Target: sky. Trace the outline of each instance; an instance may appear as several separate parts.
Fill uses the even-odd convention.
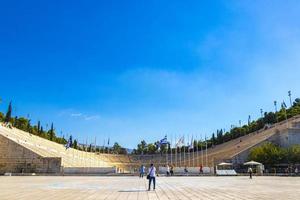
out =
[[[1,82],[0,97],[0,111],[5,112],[10,101],[13,105],[13,115],[28,116],[35,124],[39,119],[45,127],[53,123],[58,135],[72,135],[82,143],[96,141],[100,146],[110,138],[110,143],[117,142],[125,147],[134,148],[142,140],[153,142],[163,138],[166,133],[173,142],[181,136],[199,138],[209,136],[218,129],[229,130],[231,125],[238,125],[240,119],[245,124],[250,114],[252,119],[260,117],[260,109],[267,111],[274,111],[273,100],[289,102],[287,92],[291,90],[293,99],[300,96],[300,1],[257,1],[253,0],[235,1],[228,0],[206,1],[166,1],[162,0],[138,1],[116,1],[57,1],[53,0],[37,1],[13,1],[0,1],[0,78]]]

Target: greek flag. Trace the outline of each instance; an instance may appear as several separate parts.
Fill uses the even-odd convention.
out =
[[[166,134],[164,138],[160,140],[159,145],[163,145],[168,144],[170,143],[167,141],[167,136]]]
[[[66,149],[70,148],[72,146],[72,142],[70,137],[69,139],[66,145],[65,144]]]

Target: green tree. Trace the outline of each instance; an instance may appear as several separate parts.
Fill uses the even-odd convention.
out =
[[[0,122],[3,121],[4,121],[4,115],[1,111],[0,113]]]
[[[32,129],[31,124],[30,125],[31,120],[28,120],[27,125],[26,131],[30,133],[32,133]]]
[[[287,163],[298,164],[300,163],[300,145],[295,145],[293,146],[292,146],[286,149],[287,154],[286,159],[287,159],[286,161]]]
[[[116,142],[115,142],[112,148],[113,153],[118,154],[121,152],[122,147]]]
[[[92,150],[92,144],[90,144],[87,150],[89,152],[93,151]]]
[[[216,144],[216,140],[215,133],[213,133],[212,136],[211,141],[213,146],[214,145]]]
[[[40,134],[41,124],[40,126],[40,121],[38,121],[37,128],[37,133]]]
[[[55,136],[54,127],[52,122],[51,127],[49,131],[49,137],[52,142]]]
[[[18,117],[16,115],[13,122],[13,126],[16,127],[17,127]]]
[[[24,131],[26,131],[28,128],[28,122],[29,122],[26,118],[22,117],[18,118],[15,118],[16,122],[15,121],[16,127],[16,128],[20,129]]]
[[[78,148],[78,143],[76,139],[75,139],[73,144],[73,148],[76,149]]]
[[[279,163],[283,160],[284,156],[285,155],[283,150],[276,145],[269,142],[268,142],[264,144],[251,150],[249,156],[249,160],[253,160],[259,162],[260,162],[269,167]]]
[[[142,140],[140,144],[137,145],[137,153],[140,154],[146,154],[147,152],[147,142],[146,144],[145,140]]]
[[[152,143],[149,143],[147,146],[147,151],[149,154],[153,154],[157,153],[157,148],[158,150],[157,146]]]
[[[7,123],[11,121],[12,109],[12,104],[10,101],[8,108],[4,121],[5,122]]]
[[[221,128],[220,132],[218,129],[217,132],[217,136],[216,141],[217,139],[217,144],[219,144],[223,143],[223,131]]]

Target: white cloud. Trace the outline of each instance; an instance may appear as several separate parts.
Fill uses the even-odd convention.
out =
[[[87,121],[99,119],[100,117],[99,115],[95,114],[92,115],[83,113],[81,112],[76,111],[73,109],[65,109],[61,111],[61,112],[57,115],[61,117],[63,116],[67,116],[67,117],[79,119]]]
[[[85,121],[86,119],[86,121],[99,119],[101,117],[98,115],[89,115],[91,116],[87,115],[84,115],[83,117]]]
[[[73,113],[69,116],[74,117],[78,117],[82,116],[82,113]]]

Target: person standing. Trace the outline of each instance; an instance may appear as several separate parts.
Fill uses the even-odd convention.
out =
[[[251,167],[248,168],[249,178],[252,179],[252,175],[253,171]]]
[[[184,173],[187,177],[188,173],[188,170],[186,165],[184,168]]]
[[[151,182],[153,182],[153,190],[155,190],[156,182],[156,169],[153,164],[151,164],[149,170],[149,172],[147,176],[147,179],[149,179],[149,184],[148,191],[150,191],[151,186]]]
[[[203,167],[201,163],[199,171],[201,175],[202,173],[203,175]]]
[[[166,171],[168,177],[170,174],[170,169],[169,165],[166,166]]]
[[[298,175],[298,168],[296,166],[295,171],[295,175]]]
[[[170,171],[170,175],[173,176],[174,174],[174,170],[173,166],[171,166]]]
[[[145,166],[143,165],[141,165],[139,170],[140,174],[140,176],[138,177],[143,178],[145,171]]]

